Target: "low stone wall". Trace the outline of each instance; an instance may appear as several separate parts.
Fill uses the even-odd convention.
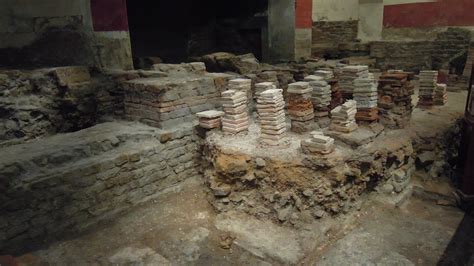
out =
[[[348,21],[319,21],[313,22],[313,31],[312,36],[313,40],[313,44],[336,44],[341,43],[352,42],[357,39],[358,29],[358,20],[350,20]]]
[[[370,55],[377,59],[377,67],[383,70],[392,69],[402,69],[406,71],[416,71],[430,69],[438,69],[455,70],[461,75],[466,61],[470,40],[470,32],[466,30],[457,28],[449,28],[447,31],[439,33],[435,40],[417,41],[384,41],[372,42],[370,46]]]
[[[433,64],[432,51],[432,42],[428,41],[416,41],[412,42],[396,41],[380,41],[380,42],[371,42],[371,56],[375,58],[377,67],[383,70],[392,69],[402,69],[406,71],[418,71],[424,69],[431,69]]]
[[[116,122],[101,124],[78,132],[58,135],[40,141],[9,147],[3,150],[0,159],[0,232],[0,254],[16,253],[24,249],[29,249],[59,236],[63,238],[65,234],[78,232],[88,228],[103,219],[110,218],[124,210],[153,198],[158,192],[170,187],[187,178],[198,175],[199,145],[192,127],[183,125],[171,131],[164,131],[133,122]]]
[[[466,62],[468,55],[467,55],[471,39],[471,32],[467,30],[463,29],[455,28],[449,28],[444,32],[438,34],[436,39],[433,44],[433,69],[441,69],[454,70],[456,74],[462,75]]]
[[[347,56],[351,55],[351,51],[357,53],[364,49],[357,43],[358,29],[358,20],[350,20],[348,21],[319,21],[313,22],[312,33],[312,55],[321,57],[324,56],[336,57],[343,56]]]

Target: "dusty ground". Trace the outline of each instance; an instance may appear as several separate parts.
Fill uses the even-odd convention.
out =
[[[216,214],[208,202],[207,190],[200,180],[191,179],[177,188],[142,206],[81,236],[58,242],[17,258],[26,265],[98,265],[121,264],[148,265],[262,265],[302,264],[307,265],[433,265],[438,263],[448,265],[468,263],[472,253],[473,219],[455,207],[438,205],[433,201],[412,197],[397,208],[387,200],[381,200],[373,193],[361,199],[360,208],[344,215],[329,217],[295,228],[290,228],[237,213]],[[430,132],[441,126],[451,122],[462,113],[466,93],[451,93],[449,106],[415,111],[412,126],[414,133]],[[434,188],[438,185],[430,183]]]
[[[438,206],[418,199],[411,199],[400,208],[392,209],[376,205],[370,207],[360,225],[329,247],[320,258],[315,258],[312,263],[320,265],[436,265],[448,245],[463,217],[462,213],[455,208]]]

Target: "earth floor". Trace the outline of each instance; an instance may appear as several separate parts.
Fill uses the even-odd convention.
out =
[[[362,200],[361,208],[350,213],[333,218],[324,218],[300,228],[285,227],[238,213],[216,214],[208,202],[204,185],[197,180],[190,180],[171,193],[165,194],[153,201],[91,231],[79,237],[55,243],[46,248],[22,256],[17,259],[24,265],[96,265],[119,264],[150,265],[164,264],[177,265],[270,265],[293,264],[320,265],[434,265],[441,261],[451,266],[453,262],[468,262],[473,249],[461,249],[467,245],[472,247],[474,218],[465,214],[455,207],[438,205],[432,201],[412,197],[398,208],[378,200],[370,194]]]

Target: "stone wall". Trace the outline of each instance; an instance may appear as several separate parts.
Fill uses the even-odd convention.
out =
[[[350,20],[348,21],[321,21],[313,22],[313,44],[343,43],[355,41],[357,39],[358,27],[358,20]]]
[[[448,28],[446,31],[438,33],[434,40],[418,41],[380,41],[371,43],[371,56],[377,59],[377,66],[383,70],[392,68],[401,69],[408,71],[417,71],[425,69],[445,69],[454,71],[462,74],[463,69],[466,62],[467,53],[471,37],[469,31],[458,28]]]
[[[61,68],[42,69],[31,71],[21,71],[13,70],[0,72],[0,146],[10,145],[23,141],[41,137],[60,132],[71,132],[95,125],[99,121],[106,117],[123,115],[123,94],[119,89],[112,77],[105,76],[100,74],[91,77],[87,68],[83,67],[63,67]]]
[[[178,129],[163,131],[140,124],[120,122],[101,124],[78,132],[58,135],[41,141],[12,146],[4,149],[0,158],[0,241],[0,254],[16,254],[23,249],[31,249],[38,245],[58,237],[84,230],[104,219],[113,217],[122,211],[153,198],[158,192],[176,184],[185,179],[198,174],[198,143],[192,127],[182,126]]]
[[[433,69],[442,69],[455,70],[457,74],[462,74],[467,58],[467,51],[468,51],[471,39],[471,32],[467,30],[459,28],[449,28],[444,32],[439,33],[433,44]]]
[[[2,123],[0,137],[2,143],[17,139],[26,140],[39,137],[57,132],[67,132],[94,125],[96,121],[96,103],[94,97],[94,88],[87,68],[76,81],[68,82],[64,76],[62,81],[56,74],[63,71],[58,68],[58,72],[51,68],[30,72],[12,71],[3,71],[0,80],[0,106]]]
[[[312,54],[316,56],[323,56],[329,54],[337,55],[341,51],[339,46],[343,45],[347,46],[347,44],[357,42],[358,28],[358,20],[349,20],[347,21],[317,21],[313,22],[312,39]]]
[[[377,67],[383,70],[392,69],[402,69],[406,71],[417,71],[421,69],[431,69],[432,65],[432,42],[428,41],[405,42],[399,41],[380,41],[380,42],[371,42],[371,56],[375,58]]]

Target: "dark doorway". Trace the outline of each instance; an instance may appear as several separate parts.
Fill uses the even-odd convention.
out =
[[[268,0],[242,0],[233,2],[218,0],[183,0],[179,1],[159,0],[152,1],[138,0],[129,0],[127,3],[131,41],[134,58],[145,57],[160,57],[165,63],[177,63],[186,61],[191,57],[214,52],[230,52],[238,54],[253,53],[260,60],[262,55],[262,33],[266,32]]]

